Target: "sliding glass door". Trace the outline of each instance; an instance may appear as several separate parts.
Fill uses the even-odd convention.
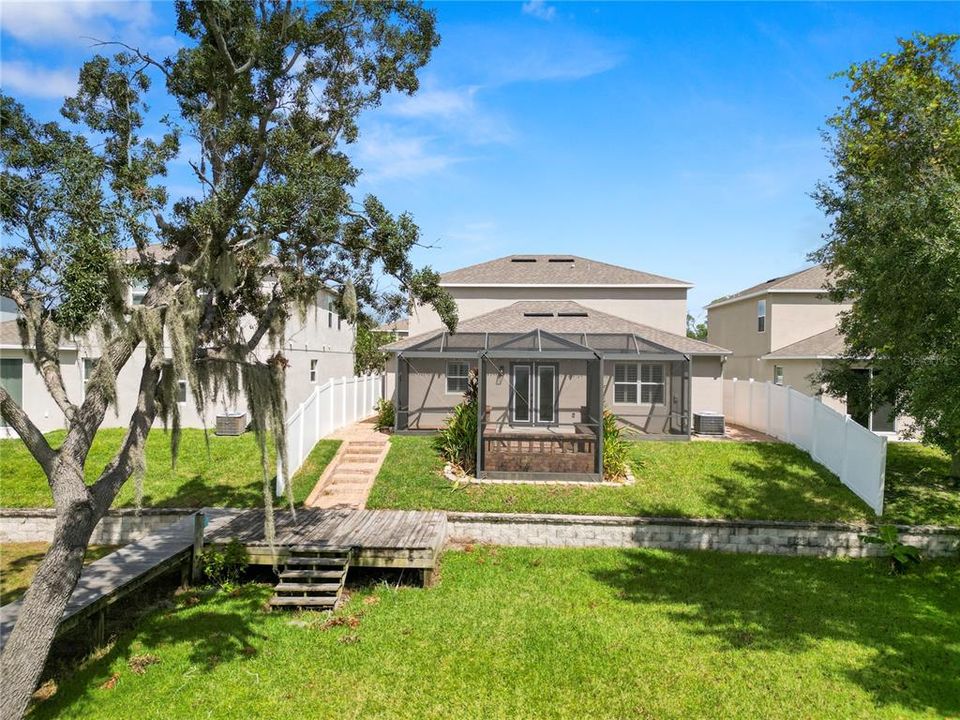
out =
[[[513,364],[511,372],[510,409],[511,424],[535,424],[542,425],[555,424],[557,420],[557,366],[553,364],[527,363]]]
[[[537,424],[556,424],[557,374],[555,365],[537,364]]]

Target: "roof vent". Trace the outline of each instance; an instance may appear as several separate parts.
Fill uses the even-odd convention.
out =
[[[534,263],[537,261],[536,258],[522,257],[515,257],[511,258],[511,262],[518,263]]]
[[[584,311],[562,311],[557,313],[557,317],[588,317],[588,313]]]
[[[547,262],[554,263],[564,263],[575,264],[575,259],[573,258],[549,258]]]
[[[554,317],[554,312],[523,312],[524,317]]]

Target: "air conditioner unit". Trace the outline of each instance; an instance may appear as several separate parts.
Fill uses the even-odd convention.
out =
[[[723,436],[725,433],[725,422],[724,415],[720,413],[706,411],[693,414],[694,424],[694,432],[699,435],[708,435]]]

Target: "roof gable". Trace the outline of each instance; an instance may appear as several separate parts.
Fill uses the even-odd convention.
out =
[[[441,274],[440,284],[446,286],[469,285],[543,285],[554,286],[571,285],[692,287],[690,283],[666,277],[568,254],[560,255],[511,255]]]
[[[812,292],[821,291],[826,292],[825,286],[829,278],[829,273],[825,265],[817,265],[788,275],[771,279],[740,291],[717,299],[710,303],[707,308],[729,303],[737,300],[750,298],[769,292]]]

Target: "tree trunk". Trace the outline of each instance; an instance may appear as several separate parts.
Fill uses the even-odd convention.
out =
[[[90,497],[86,496],[73,499],[59,515],[55,528],[53,541],[25,595],[16,624],[6,641],[0,660],[0,717],[7,719],[21,718],[25,712],[42,673],[61,618],[81,572],[85,551],[94,527],[100,518]]]

